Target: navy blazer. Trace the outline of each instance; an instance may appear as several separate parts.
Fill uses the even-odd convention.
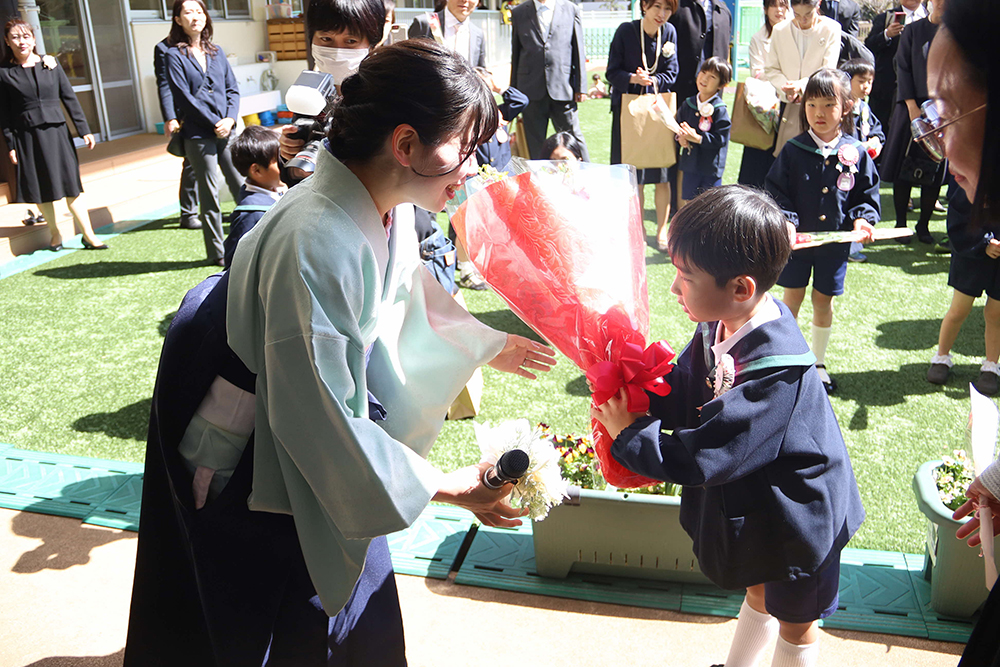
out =
[[[894,60],[897,73],[897,87],[896,102],[902,102],[908,99],[914,99],[919,104],[928,99],[927,58],[930,46],[938,29],[937,25],[924,18],[909,24],[902,33]]]
[[[470,16],[466,21],[469,27],[470,52],[468,62],[475,67],[486,67],[486,57],[485,38],[482,29],[473,23]],[[414,18],[407,32],[408,38],[423,38],[434,39],[430,26],[429,13],[419,15]],[[437,13],[443,36],[445,28],[445,9]]]
[[[859,5],[853,0],[822,0],[820,7],[822,15],[833,19],[841,24],[842,31],[855,37],[859,36],[861,14]]]
[[[838,149],[845,144],[854,144],[859,154],[854,186],[848,193],[841,190],[835,185],[842,172],[838,167],[839,161],[836,153],[824,159],[810,134],[806,132],[788,141],[765,178],[765,189],[772,195],[787,217],[802,232],[821,231],[852,230],[854,219],[862,218],[874,226],[879,221],[880,215],[879,176],[873,161],[864,147],[852,136],[842,135],[837,145]]]
[[[487,164],[501,171],[506,168],[512,156],[510,139],[502,143],[498,141],[495,134],[490,140],[480,145],[476,150],[477,161],[481,166]],[[529,102],[528,97],[515,88],[509,86],[502,95],[503,101],[499,106],[500,115],[510,124]]]
[[[0,66],[0,122],[8,147],[14,150],[16,146],[14,132],[48,124],[66,124],[66,117],[63,112],[63,104],[80,137],[91,133],[81,106],[62,67],[58,64],[50,70],[40,62],[27,69],[15,63],[7,62]]]
[[[672,390],[665,398],[650,394],[650,412],[619,433],[610,450],[615,459],[631,470],[653,478],[683,485],[680,521],[692,539],[701,570],[717,585],[730,589],[809,576],[826,566],[830,557],[843,548],[864,520],[864,511],[845,444],[810,351],[792,314],[778,301],[781,318],[761,325],[737,342],[729,352],[736,364],[735,386],[716,399],[706,380],[714,363],[711,352],[718,323],[702,323],[666,378]]]
[[[206,54],[206,70],[202,70],[188,48],[170,47],[166,55],[167,73],[176,112],[184,121],[181,130],[182,137],[198,139],[216,138],[214,127],[217,122],[226,117],[236,121],[239,108],[240,96],[234,74],[221,48],[214,54]]]
[[[169,38],[165,38],[154,46],[154,70],[161,113],[164,122],[171,120],[180,120],[177,116],[173,101],[173,96],[167,74],[166,55],[170,47]]]
[[[587,92],[585,46],[581,14],[578,6],[568,0],[548,0],[552,5],[552,19],[548,37],[542,35],[533,0],[525,0],[511,10],[512,36],[510,85],[527,95],[530,101],[547,97],[557,101],[575,101],[575,95]]]
[[[636,94],[653,93],[653,88],[629,83],[630,76],[640,67],[644,67],[640,39],[645,47],[647,63],[651,68],[656,61],[655,77],[658,92],[668,92],[673,88],[678,72],[676,28],[669,23],[665,23],[660,30],[661,53],[657,62],[656,57],[656,37],[640,36],[642,19],[623,23],[617,28],[609,49],[606,76],[611,85],[611,106],[620,107],[622,94]],[[672,43],[674,53],[668,57],[663,55],[662,48],[665,43]]]
[[[240,189],[237,205],[230,217],[230,230],[224,242],[224,265],[226,269],[230,268],[240,238],[247,233],[257,224],[264,214],[276,201],[274,197],[264,193],[248,191],[244,183]]]
[[[705,12],[698,0],[679,0],[677,11],[670,17],[670,23],[675,26],[677,32],[678,58],[679,73],[674,89],[680,101],[697,93],[696,79],[703,57],[706,40],[711,37],[711,55],[729,61],[732,38],[732,15],[724,0],[712,0],[712,25],[711,36],[707,28]]]
[[[699,129],[700,115],[697,95],[690,97],[679,105],[676,118],[678,123],[684,122],[702,134],[702,144],[691,143],[687,149],[681,149],[678,165],[681,170],[695,172],[699,174],[721,178],[726,164],[731,125],[728,109],[718,93],[717,94],[707,102],[714,106],[711,128],[706,132]]]
[[[873,137],[877,137],[884,147],[886,139],[882,124],[867,102],[863,100],[856,100],[852,113],[854,113],[855,127],[854,135],[860,142],[864,143]]]

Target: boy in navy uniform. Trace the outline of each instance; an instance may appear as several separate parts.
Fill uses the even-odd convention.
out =
[[[629,413],[625,391],[591,411],[614,439],[611,452],[617,461],[638,474],[683,485],[680,521],[693,540],[700,567],[713,582],[726,589],[748,588],[726,666],[756,666],[766,646],[779,634],[773,665],[815,665],[819,620],[837,611],[840,553],[865,517],[844,440],[813,361],[813,357],[789,309],[766,293],[775,282],[790,254],[789,230],[782,211],[767,194],[741,185],[717,187],[690,202],[672,221],[668,249],[678,273],[671,290],[690,319],[699,323],[693,338],[665,378],[672,390],[664,398],[651,393],[648,414]]]
[[[723,58],[713,57],[706,60],[701,66],[696,81],[699,92],[682,102],[678,109],[676,118],[680,126],[680,131],[677,136],[681,149],[678,166],[683,175],[681,187],[682,205],[709,188],[720,186],[726,161],[731,123],[727,108],[721,97],[721,93],[732,77],[732,68]]]
[[[851,78],[851,97],[853,101],[851,112],[854,118],[855,136],[864,146],[872,160],[878,160],[886,139],[882,124],[872,110],[866,99],[871,93],[875,72],[874,64],[864,59],[856,58],[847,61],[840,66],[840,70],[846,73]],[[855,242],[851,244],[848,260],[856,262],[863,262],[868,259],[861,251],[862,247],[860,243]]]
[[[224,265],[227,270],[231,265],[239,239],[253,228],[266,212],[281,196],[283,187],[279,162],[280,143],[277,133],[258,125],[246,126],[230,147],[233,164],[241,175],[246,179],[240,190],[237,205],[230,216],[230,231],[224,243]]]

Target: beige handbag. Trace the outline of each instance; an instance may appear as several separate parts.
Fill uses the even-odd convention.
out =
[[[745,146],[757,149],[764,150],[771,148],[775,138],[774,134],[764,129],[751,112],[747,103],[744,82],[739,82],[737,86],[731,121],[730,137],[732,142],[739,143]]]
[[[639,169],[652,168],[665,168],[673,166],[677,162],[676,139],[677,126],[674,118],[676,111],[676,93],[671,92],[655,94],[622,94],[621,121],[622,163],[632,165]],[[669,117],[666,116],[665,111],[669,111]]]
[[[802,133],[803,129],[801,125],[801,103],[790,103],[786,105],[779,124],[777,140],[773,154],[776,157],[780,154],[781,150],[786,142]]]

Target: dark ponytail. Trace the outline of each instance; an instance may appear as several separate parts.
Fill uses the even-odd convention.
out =
[[[397,126],[406,123],[415,129],[421,142],[429,146],[439,146],[457,135],[466,136],[471,124],[471,142],[463,148],[463,161],[496,132],[499,114],[496,102],[482,80],[463,57],[429,39],[412,39],[379,48],[363,60],[357,73],[345,79],[341,87],[342,97],[333,109],[328,136],[331,152],[343,162],[366,162],[376,155]]]
[[[1000,3],[996,0],[948,0],[945,6],[942,30],[939,30],[937,40],[946,34],[957,46],[972,71],[968,73],[973,84],[986,92],[987,103],[981,163],[977,188],[973,202],[973,218],[977,223],[996,222],[1000,214],[1000,169],[997,164],[1000,159],[1000,67],[997,60],[996,38],[1000,27]],[[957,77],[959,68],[957,64],[948,64]]]

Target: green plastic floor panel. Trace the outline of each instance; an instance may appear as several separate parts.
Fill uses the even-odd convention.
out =
[[[474,519],[472,513],[451,506],[429,505],[421,515],[408,529],[389,535],[388,539],[394,570],[399,573],[438,579],[446,579]]]
[[[140,514],[142,483],[143,474],[137,473],[125,476],[123,483],[109,496],[103,501],[84,519],[85,523],[125,530],[138,531]]]
[[[973,628],[979,617],[978,613],[972,619],[958,619],[938,614],[930,607],[931,591],[931,584],[923,575],[923,569],[924,555],[905,554],[911,576],[911,583],[920,606],[927,629],[927,638],[934,640],[966,643]]]
[[[85,519],[129,480],[130,474],[140,473],[142,467],[132,464],[8,448],[0,452],[0,507]]]

